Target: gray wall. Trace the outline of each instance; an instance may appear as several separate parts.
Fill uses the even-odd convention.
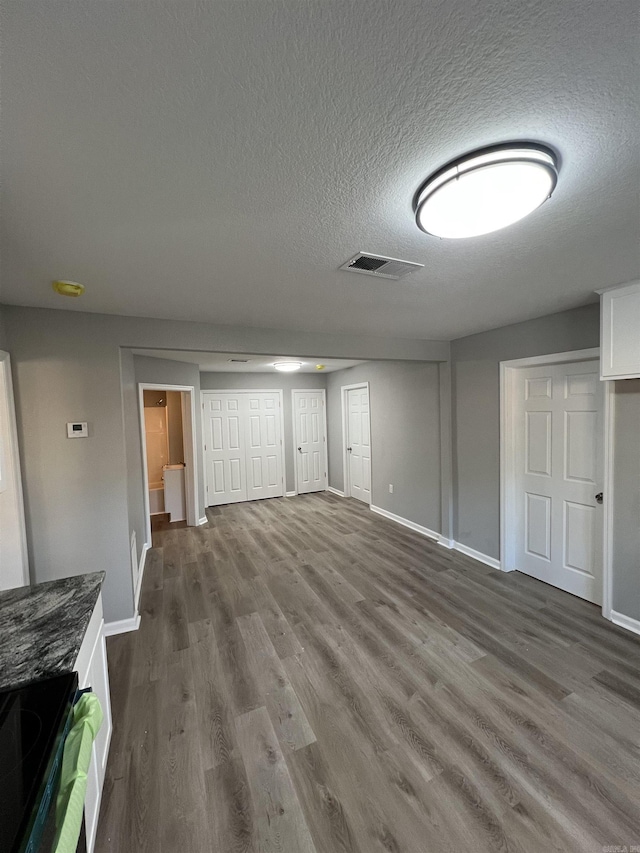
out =
[[[4,318],[4,307],[0,304],[0,349],[7,351],[6,350],[7,346],[7,342],[5,329]]]
[[[438,365],[434,363],[373,362],[329,374],[327,378],[327,402],[329,433],[329,484],[340,491],[344,489],[341,386],[366,381],[370,383],[371,439],[372,453],[372,504],[435,531],[440,532],[440,426]],[[393,495],[388,492],[389,482],[395,487]]]
[[[456,340],[451,345],[453,389],[454,533],[456,540],[489,556],[499,559],[500,469],[500,401],[499,370],[500,361],[599,346],[599,305],[592,305]]]
[[[260,373],[230,373],[204,372],[200,374],[201,390],[235,390],[248,389],[283,390],[283,423],[285,454],[286,489],[289,493],[295,490],[295,453],[293,427],[291,391],[295,389],[326,389],[328,374],[315,373],[292,374]]]
[[[640,379],[615,381],[614,409],[615,417],[614,444],[613,545],[613,571],[612,606],[615,611],[640,621]]]
[[[142,530],[141,512],[142,502],[141,459],[135,381],[130,355],[119,348],[156,348],[257,353],[277,352],[284,356],[419,359],[448,358],[448,343],[242,328],[187,322],[84,313],[76,310],[55,310],[3,306],[7,348],[11,353],[14,372],[18,428],[22,459],[30,561],[36,582],[97,570],[105,570],[104,604],[107,622],[130,617],[134,610],[129,548],[130,530]],[[75,420],[89,421],[90,436],[86,440],[67,440],[65,422]],[[172,382],[167,372],[154,381]],[[193,381],[179,383],[199,385],[195,376]],[[144,542],[144,534],[138,533],[138,542]]]

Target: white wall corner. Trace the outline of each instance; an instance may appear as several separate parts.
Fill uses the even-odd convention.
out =
[[[338,495],[336,496],[345,497],[344,492],[333,487],[329,486],[327,486],[326,490],[333,494]]]
[[[438,538],[438,544],[446,548],[450,549],[454,549],[456,544],[454,540],[446,537],[441,534]]]
[[[134,609],[136,614],[137,614],[143,579],[146,562],[146,556],[151,547],[149,543],[145,543],[142,548],[139,562],[136,589],[134,595]]]
[[[440,538],[440,534],[430,529],[376,506],[372,505],[370,507],[371,511],[423,535],[438,542]]]
[[[107,637],[132,631],[137,630],[140,624],[140,613],[126,619],[104,623],[104,636]]]
[[[206,516],[199,518],[198,522],[198,526],[201,526],[207,523],[208,522],[208,518]]]
[[[639,635],[640,635],[640,620],[635,619],[618,612],[611,610],[610,613],[610,621],[619,626]]]
[[[459,542],[455,542],[454,548],[461,553],[490,567],[498,570],[502,570],[501,560],[491,557],[482,553]]]

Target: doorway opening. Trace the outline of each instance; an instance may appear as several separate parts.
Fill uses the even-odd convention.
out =
[[[197,457],[197,442],[195,425],[195,388],[191,386],[163,385],[139,383],[139,408],[144,480],[143,485],[147,544],[151,543],[151,516],[168,515],[169,522],[184,521],[190,526],[198,525],[198,505],[196,463]]]
[[[371,505],[372,484],[371,471],[371,439],[369,382],[341,386],[343,433],[343,479],[345,496],[353,497]]]
[[[510,361],[501,363],[501,548],[502,570],[517,570],[599,605],[603,604],[606,586],[603,535],[605,522],[604,503],[610,496],[604,495],[606,438],[605,432],[608,384],[599,381],[599,349],[586,350]]]

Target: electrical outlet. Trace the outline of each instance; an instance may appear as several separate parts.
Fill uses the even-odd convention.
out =
[[[393,484],[389,484],[389,493],[393,493],[394,489],[394,488]]]

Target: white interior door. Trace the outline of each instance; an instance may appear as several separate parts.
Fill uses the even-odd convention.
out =
[[[244,434],[244,395],[232,393],[203,393],[203,423],[206,502],[208,506],[237,502],[247,500],[246,462]]]
[[[281,413],[279,392],[245,393],[245,449],[247,478],[247,499],[252,500],[284,496],[283,474]]]
[[[522,369],[518,371],[515,415],[516,443],[516,490],[517,522],[516,569],[597,604],[602,603],[602,545],[603,511],[596,497],[602,488],[603,466],[603,413],[604,393],[596,361],[579,362]]]
[[[296,489],[299,495],[326,489],[326,440],[325,395],[324,390],[293,390],[292,395],[294,427],[296,478]]]
[[[349,389],[347,393],[347,434],[348,472],[349,477],[348,494],[369,504],[371,503],[371,459],[369,396],[368,387]]]
[[[279,392],[231,392],[203,392],[203,414],[204,458],[208,506],[282,496],[284,492],[283,471],[281,405]]]

